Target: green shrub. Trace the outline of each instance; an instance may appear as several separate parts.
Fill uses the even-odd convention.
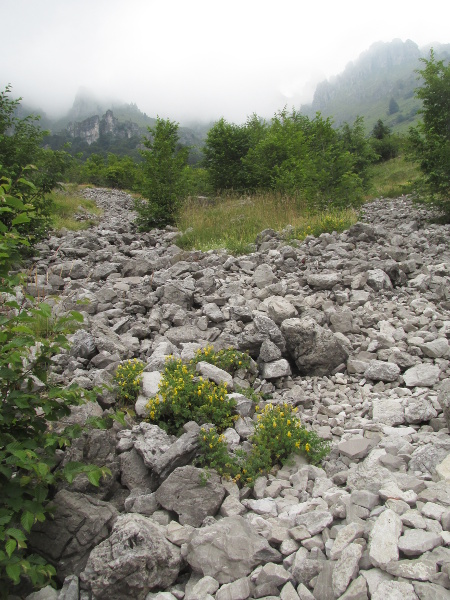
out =
[[[191,364],[196,364],[202,361],[212,364],[224,370],[233,375],[238,369],[248,369],[251,363],[250,356],[246,353],[240,352],[233,348],[223,349],[215,352],[212,346],[205,347],[206,348],[198,350]]]
[[[135,358],[135,359],[128,360],[118,366],[114,374],[114,382],[116,386],[117,397],[120,405],[133,405],[135,402],[139,393],[140,385],[142,378],[142,374],[145,364]]]
[[[227,398],[227,387],[226,383],[218,385],[197,375],[194,362],[186,365],[179,359],[172,359],[167,362],[159,388],[159,394],[148,402],[147,406],[149,413],[148,420],[155,423],[170,433],[178,434],[186,422],[195,421],[200,424],[207,423],[215,423],[220,431],[233,426],[235,419],[233,412],[236,404],[234,400]]]
[[[238,482],[252,486],[259,475],[269,472],[274,465],[283,463],[295,452],[304,454],[312,464],[318,464],[328,453],[330,449],[329,444],[318,436],[315,432],[306,430],[301,424],[301,419],[296,415],[297,409],[288,404],[278,405],[267,404],[258,416],[254,433],[250,439],[253,448],[247,453],[239,449],[233,454],[228,453],[226,441],[214,428],[209,430],[202,429],[199,438],[201,454],[198,464],[214,468],[220,475]]]
[[[99,478],[109,473],[109,469],[72,462],[57,470],[58,459],[56,451],[68,445],[82,431],[79,426],[66,427],[59,435],[52,430],[51,423],[69,415],[71,406],[78,405],[94,397],[95,391],[88,393],[75,386],[64,388],[52,382],[49,372],[52,357],[69,347],[65,334],[69,323],[82,321],[82,315],[74,312],[53,322],[50,306],[25,295],[19,287],[21,280],[20,275],[12,276],[8,273],[19,259],[21,246],[30,244],[30,238],[19,234],[15,228],[15,223],[26,223],[33,209],[25,204],[20,196],[12,194],[10,180],[5,179],[0,187],[0,214],[13,207],[16,214],[9,227],[0,227],[0,486],[0,595],[6,598],[12,585],[25,580],[36,588],[48,584],[56,570],[39,556],[28,551],[27,538],[33,525],[46,519],[51,491],[61,477],[70,482],[80,473],[86,473],[91,483],[98,486]],[[51,335],[41,336],[36,330],[35,323],[52,321]]]

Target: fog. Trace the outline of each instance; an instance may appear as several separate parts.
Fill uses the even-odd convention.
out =
[[[355,59],[374,42],[411,39],[420,46],[433,42],[450,43],[450,3],[446,0],[430,2],[380,0],[372,5],[354,0],[304,2],[296,0],[120,0],[0,0],[0,20],[2,24],[0,63],[0,88],[11,82],[14,95],[52,115],[65,113],[71,106],[78,90],[82,85],[98,98],[109,98],[128,103],[133,102],[148,115],[174,119],[182,123],[194,120],[209,121],[223,116],[230,121],[241,122],[254,112],[266,118],[285,106],[292,108],[311,101],[317,83],[342,71],[348,62]]]

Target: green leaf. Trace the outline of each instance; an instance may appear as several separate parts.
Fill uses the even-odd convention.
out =
[[[33,513],[26,511],[21,517],[21,523],[24,529],[29,532],[35,521]]]
[[[17,543],[15,539],[9,539],[6,543],[5,545],[5,549],[8,556],[9,557],[11,557],[12,554],[15,550],[17,546]]]
[[[15,539],[18,541],[25,541],[26,537],[22,531],[15,528],[10,528],[6,530],[6,534]]]
[[[12,222],[12,226],[19,225],[17,224],[29,223],[31,220],[27,215],[22,213],[23,214],[19,214]]]
[[[8,576],[12,579],[15,584],[18,584],[20,581],[21,568],[19,563],[15,563],[13,564],[8,564],[6,567],[6,571]]]
[[[6,196],[5,198],[5,202],[7,206],[10,206],[14,208],[19,210],[23,210],[24,205],[21,199],[11,196]]]

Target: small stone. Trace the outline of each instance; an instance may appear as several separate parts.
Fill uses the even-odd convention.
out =
[[[341,454],[353,460],[354,459],[364,458],[369,452],[372,447],[371,441],[366,438],[362,437],[355,437],[348,440],[338,443],[338,449]]]
[[[364,376],[369,379],[376,381],[391,382],[395,381],[398,377],[400,373],[400,369],[398,365],[394,363],[380,361],[376,360],[372,360],[368,365],[364,373]]]

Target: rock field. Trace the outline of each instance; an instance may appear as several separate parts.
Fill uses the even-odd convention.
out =
[[[55,493],[55,517],[34,530],[30,545],[57,566],[61,592],[47,588],[28,597],[34,600],[182,600],[244,600],[251,598],[294,600],[440,600],[450,598],[450,227],[431,223],[425,209],[416,207],[406,198],[375,201],[365,206],[360,221],[343,234],[324,234],[297,244],[286,242],[271,229],[259,233],[254,253],[236,258],[223,251],[184,251],[176,246],[177,230],[170,228],[139,235],[133,227],[132,199],[123,192],[94,189],[84,192],[106,211],[98,226],[84,232],[65,232],[40,244],[40,256],[33,261],[28,292],[36,296],[59,295],[54,311],[80,310],[85,316],[85,328],[74,334],[71,352],[54,357],[54,374],[62,383],[76,382],[86,388],[109,382],[120,361],[135,357],[146,363],[143,394],[135,405],[138,416],[127,429],[120,426],[84,434],[60,460],[84,460],[109,467],[113,476],[95,489],[84,476]],[[249,352],[258,368],[254,389],[273,396],[272,403],[288,402],[298,407],[303,423],[331,442],[333,450],[319,469],[300,457],[258,479],[253,489],[237,487],[213,474],[203,485],[192,461],[197,451],[198,425],[190,422],[179,439],[140,419],[146,400],[157,392],[157,383],[167,354],[190,359],[196,350],[211,343],[216,350],[232,346]],[[65,422],[84,422],[87,416],[103,414],[115,405],[114,394],[105,391],[96,402],[75,409]],[[226,432],[230,444],[241,444],[252,434],[253,408],[242,401],[235,429]],[[238,373],[233,384],[249,385]]]

